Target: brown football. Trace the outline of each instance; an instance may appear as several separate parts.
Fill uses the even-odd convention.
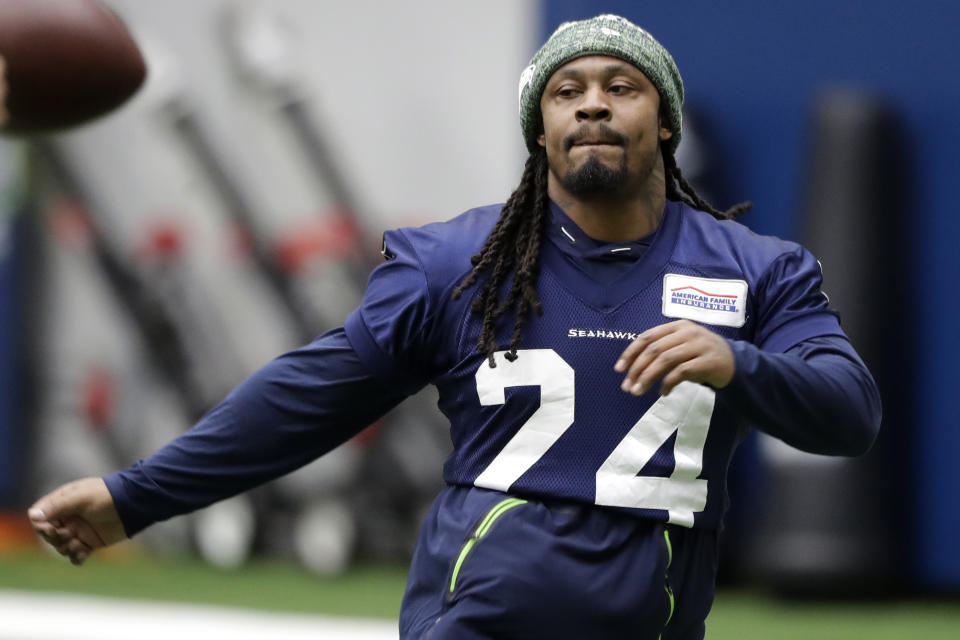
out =
[[[27,134],[58,130],[84,123],[112,111],[136,93],[146,77],[146,66],[141,52],[124,23],[108,6],[96,0],[0,0],[0,66],[6,70],[0,74],[0,123],[0,133]]]

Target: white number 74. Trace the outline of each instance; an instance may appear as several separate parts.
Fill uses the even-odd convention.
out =
[[[596,472],[596,505],[668,510],[669,522],[688,527],[693,526],[694,514],[705,509],[707,498],[707,480],[696,478],[702,471],[703,452],[715,400],[715,392],[706,386],[684,381],[676,386],[668,396],[659,398],[639,419]],[[495,354],[496,368],[481,365],[475,377],[481,405],[496,405],[505,403],[504,389],[519,386],[539,386],[541,390],[540,406],[473,483],[477,486],[506,492],[513,483],[536,463],[574,422],[575,371],[553,349],[531,349],[518,352],[523,356],[512,362],[506,361],[503,351]],[[677,435],[674,447],[675,469],[669,477],[638,476],[640,471],[675,431]]]

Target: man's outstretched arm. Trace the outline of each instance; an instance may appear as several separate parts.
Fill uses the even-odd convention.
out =
[[[350,438],[399,403],[410,391],[392,389],[372,375],[358,358],[341,328],[323,335],[309,345],[278,358],[248,378],[191,429],[148,458],[106,478],[87,478],[67,484],[38,500],[28,512],[36,532],[59,552],[80,565],[93,550],[133,535],[153,523],[203,507],[283,475],[319,457]]]

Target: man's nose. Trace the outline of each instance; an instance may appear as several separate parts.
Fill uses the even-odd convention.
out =
[[[611,115],[610,107],[607,94],[599,87],[593,87],[586,90],[580,105],[577,111],[576,116],[579,121],[600,121],[610,119]]]

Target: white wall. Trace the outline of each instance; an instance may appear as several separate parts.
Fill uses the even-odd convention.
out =
[[[525,156],[517,111],[517,82],[534,48],[536,3],[507,0],[457,3],[429,0],[411,2],[267,0],[109,0],[130,27],[148,58],[148,85],[115,113],[55,139],[94,198],[101,225],[125,254],[137,257],[157,224],[180,227],[185,238],[184,281],[201,305],[195,324],[213,355],[199,359],[204,364],[227,352],[236,362],[209,366],[236,373],[226,376],[225,384],[299,342],[290,337],[275,296],[258,273],[238,258],[234,228],[223,203],[171,125],[169,105],[174,96],[200,120],[252,204],[264,236],[274,242],[308,233],[331,200],[282,121],[278,105],[235,74],[223,36],[227,17],[241,10],[259,8],[278,18],[288,28],[283,43],[295,54],[291,74],[301,86],[298,94],[336,153],[339,168],[357,196],[357,206],[375,243],[383,229],[451,218],[469,208],[505,200],[518,181]],[[359,300],[359,292],[344,283],[333,264],[326,263],[299,277],[308,297],[322,307],[330,326],[338,326]],[[376,257],[377,245],[363,248]]]
[[[275,0],[259,4],[282,17],[291,29],[290,47],[300,53],[296,73],[303,79],[312,114],[323,125],[365,210],[385,226],[450,217],[470,207],[504,200],[517,183],[524,158],[517,113],[517,79],[535,47],[534,1],[488,0],[481,2],[355,0],[348,2],[305,0]],[[137,32],[161,43],[181,61],[183,79],[198,107],[230,147],[237,169],[274,209],[295,209],[303,203],[303,169],[277,149],[282,146],[262,123],[264,105],[251,103],[231,73],[219,34],[224,13],[256,3],[235,0],[114,0],[110,2]]]

